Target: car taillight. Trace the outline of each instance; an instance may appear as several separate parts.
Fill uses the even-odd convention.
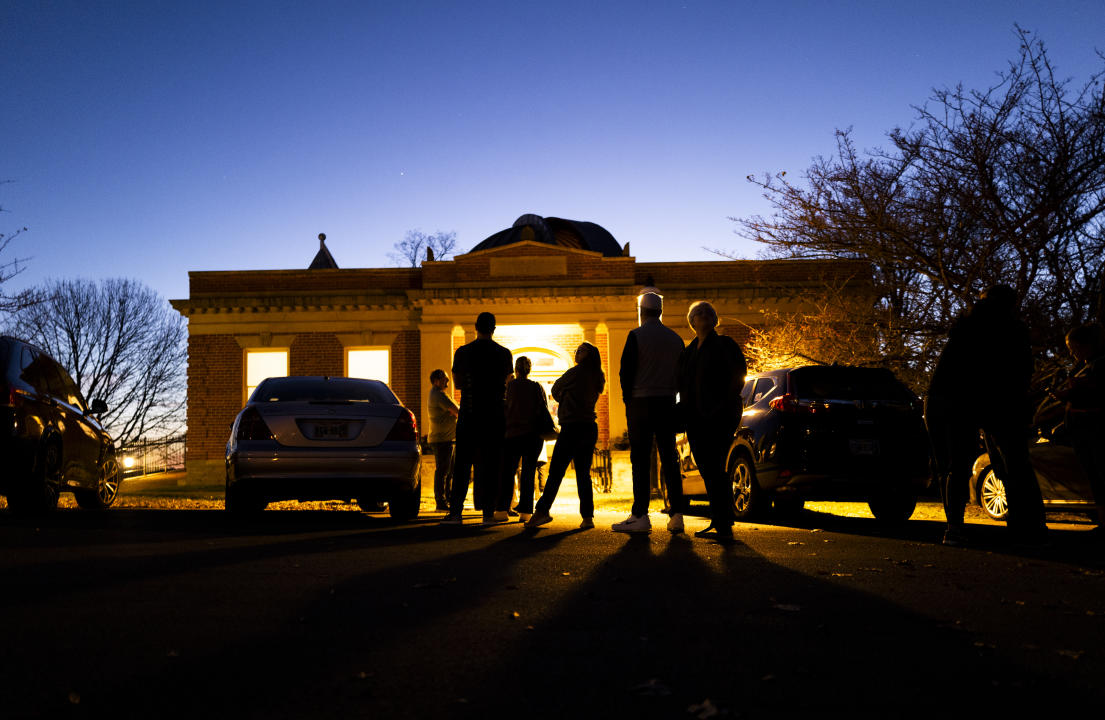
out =
[[[257,409],[253,407],[248,407],[243,412],[239,420],[237,435],[238,441],[249,440],[270,440],[275,439],[273,435]]]
[[[8,385],[6,389],[0,396],[6,400],[6,406],[14,407],[18,407],[22,405],[24,401],[30,394],[26,391],[18,388],[12,385]]]
[[[404,412],[396,421],[385,440],[404,441],[415,441],[417,437],[417,431],[415,417],[413,413],[408,408],[403,408]]]
[[[827,403],[810,402],[807,404],[800,403],[798,398],[790,393],[787,393],[771,400],[769,404],[770,408],[781,412],[792,413],[810,414],[827,412],[830,409]]]
[[[797,398],[789,393],[787,393],[771,400],[769,404],[769,408],[782,412],[798,412],[799,406],[797,402]]]

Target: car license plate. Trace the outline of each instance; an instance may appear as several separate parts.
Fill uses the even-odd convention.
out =
[[[849,449],[852,455],[859,456],[870,456],[877,455],[879,451],[879,444],[878,440],[872,439],[849,439]]]
[[[313,438],[321,440],[332,439],[345,439],[348,435],[348,424],[344,422],[323,422],[314,424]]]

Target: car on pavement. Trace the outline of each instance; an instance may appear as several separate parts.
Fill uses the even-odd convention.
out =
[[[384,382],[368,379],[322,376],[290,376],[263,379],[233,422],[226,450],[225,508],[234,513],[260,512],[269,502],[281,500],[355,500],[363,510],[376,510],[380,501],[386,501],[392,518],[409,519],[418,515],[421,492],[420,470],[421,456],[415,418]]]
[[[733,485],[735,517],[744,520],[771,506],[790,511],[799,510],[806,500],[865,500],[878,520],[889,522],[905,521],[912,515],[918,495],[930,485],[929,449],[920,400],[887,369],[831,365],[778,369],[749,376],[742,391],[743,415],[728,455],[727,471]],[[684,435],[678,437],[684,494],[693,499],[705,497],[706,491]]]
[[[1089,481],[1084,469],[1061,430],[1057,431],[1042,431],[1038,439],[1029,448],[1029,453],[1046,511],[1080,513],[1096,518],[1097,507],[1094,503]],[[988,453],[982,452],[974,463],[970,480],[970,498],[972,503],[977,503],[990,518],[1001,521],[1007,520],[1008,503],[1004,484],[992,465]]]
[[[37,514],[56,509],[61,492],[72,492],[79,506],[86,509],[105,509],[115,502],[120,487],[121,475],[112,438],[97,417],[108,410],[104,400],[96,399],[89,405],[66,370],[47,353],[29,343],[13,337],[0,335],[0,443],[0,494],[6,495],[8,506],[14,513]]]

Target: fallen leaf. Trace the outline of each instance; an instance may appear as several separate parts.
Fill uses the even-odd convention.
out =
[[[701,703],[689,705],[686,712],[694,714],[698,718],[702,720],[710,718],[717,717],[720,713],[719,709],[715,706],[709,698],[706,698]]]
[[[634,689],[637,694],[648,696],[662,697],[671,695],[671,690],[656,678],[652,678],[645,683],[638,685]]]

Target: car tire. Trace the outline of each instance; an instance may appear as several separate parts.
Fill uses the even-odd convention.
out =
[[[236,485],[232,486],[228,483],[225,490],[224,499],[224,508],[229,513],[240,516],[259,514],[264,511],[268,503],[263,497],[256,493],[248,491]]]
[[[1004,482],[997,476],[992,467],[985,469],[978,482],[977,493],[979,504],[986,515],[994,520],[1005,521],[1008,515],[1008,504]]]
[[[74,490],[74,496],[79,507],[88,510],[104,510],[112,506],[117,498],[121,480],[122,471],[113,452],[108,455],[98,469],[97,486],[92,489],[82,489]]]
[[[877,520],[885,524],[899,524],[908,521],[915,510],[917,502],[916,496],[901,490],[888,490],[877,494],[871,497],[868,502],[869,508]]]
[[[729,473],[730,480],[732,484],[734,504],[733,506],[735,519],[742,520],[755,516],[759,511],[764,499],[763,493],[759,486],[751,460],[744,453],[738,453],[732,458]]]
[[[9,507],[15,513],[25,515],[40,515],[54,511],[57,507],[60,495],[61,481],[62,447],[59,439],[48,439],[37,454],[32,472],[28,477],[22,478],[18,485],[12,489],[8,496]]]
[[[421,498],[421,480],[419,480],[413,489],[395,494],[388,499],[388,508],[389,516],[395,520],[405,521],[413,519],[419,514]]]

